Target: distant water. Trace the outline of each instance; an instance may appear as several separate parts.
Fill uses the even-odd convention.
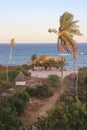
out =
[[[39,56],[43,54],[45,54],[49,56],[55,56],[60,57],[59,53],[58,53],[56,44],[50,44],[46,43],[48,44],[17,44],[13,47],[12,56],[13,57],[12,60],[12,64],[15,65],[20,65],[28,63],[26,62],[30,60],[31,56],[35,53]],[[79,46],[80,56],[79,54],[76,62],[76,67],[82,67],[87,66],[87,44],[85,43],[80,43]],[[8,44],[0,44],[0,64],[3,65],[8,65],[6,64],[10,65],[10,57],[9,59],[10,51],[10,45]],[[67,68],[72,69],[73,67],[73,59],[72,55],[67,55],[66,53],[65,57],[67,60]]]

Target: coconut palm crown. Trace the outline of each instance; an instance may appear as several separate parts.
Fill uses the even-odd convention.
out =
[[[74,35],[81,35],[80,31],[79,30],[77,25],[75,24],[79,21],[78,20],[74,21],[73,18],[75,17],[71,14],[67,12],[64,13],[64,14],[60,16],[60,26],[58,31],[55,29],[50,29],[48,30],[50,33],[53,32],[57,34],[58,36],[57,44],[58,50],[60,53],[63,53],[63,50],[65,50],[68,52],[66,53],[71,53],[72,50],[73,53],[73,58],[76,59],[78,52],[78,45],[74,39],[73,38]]]
[[[10,45],[12,48],[15,44],[15,40],[16,39],[12,38],[10,44]]]
[[[15,39],[13,37],[10,42],[10,65],[12,65],[12,49],[15,45]]]

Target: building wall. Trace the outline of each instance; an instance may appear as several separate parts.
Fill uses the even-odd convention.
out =
[[[26,85],[26,82],[24,81],[16,81],[15,84],[18,85]]]

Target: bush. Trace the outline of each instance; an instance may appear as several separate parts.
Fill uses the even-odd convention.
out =
[[[37,120],[36,125],[37,129],[42,130],[87,130],[87,110],[86,105],[85,105],[79,101],[75,103],[70,106],[68,106],[64,104],[58,104],[60,105],[53,107],[49,112],[48,110],[47,116],[44,117],[44,116],[38,118],[38,122]]]
[[[30,69],[29,68],[29,65],[25,64],[24,63],[21,67],[26,70]]]
[[[10,88],[13,87],[13,84],[9,82],[5,81],[0,81],[0,92],[5,91],[5,90]]]
[[[28,87],[24,90],[31,96],[37,96],[36,86],[35,88],[29,87]]]
[[[12,110],[12,109],[9,104],[5,104],[7,103],[3,104],[0,106],[0,130],[19,130],[19,124],[20,124],[16,117],[16,112]]]
[[[86,79],[87,75],[87,68],[82,68],[79,70],[78,77],[78,85],[82,86],[86,86],[87,84],[87,77]]]
[[[23,74],[28,77],[31,76],[31,72],[25,71],[23,68],[22,70]]]
[[[8,70],[8,81],[10,82],[14,82],[15,79],[19,72],[22,71],[25,76],[31,76],[31,73],[26,70],[23,69],[18,67],[19,68],[17,68],[14,70]],[[2,70],[4,71],[0,71],[0,81],[7,81],[7,75],[6,70]]]
[[[53,93],[51,87],[50,88],[49,84],[45,83],[41,85],[38,85],[36,88],[37,95],[38,97],[42,97],[46,98],[53,95]]]
[[[22,112],[24,112],[25,105],[26,103],[29,99],[29,94],[27,92],[21,91],[23,92],[19,92],[13,95],[7,97],[7,101],[10,105],[12,109],[18,113],[19,116]]]
[[[8,73],[8,81],[12,82],[12,80],[13,82],[15,78],[19,72],[18,70],[9,70]],[[7,77],[6,70],[2,71],[0,73],[0,81],[7,81]]]
[[[23,111],[24,113],[24,109],[28,100],[29,100],[29,94],[27,92],[23,91],[21,92],[17,92],[17,93],[13,95],[9,95],[3,98],[0,102],[0,130],[20,130],[20,125],[21,125],[17,118],[17,116],[21,114]]]
[[[53,75],[49,75],[48,79],[54,82],[55,83],[59,83],[60,81],[60,79],[58,75],[52,74]]]
[[[87,86],[87,77],[85,77],[84,81]]]
[[[29,93],[30,96],[38,97],[42,98],[40,97],[46,98],[53,95],[52,89],[51,88],[49,84],[45,83],[41,85],[37,85],[35,88],[29,87],[28,87],[24,90],[28,93]]]
[[[87,104],[87,67],[83,68],[82,67],[79,71],[78,76],[78,91],[79,99],[83,102]]]

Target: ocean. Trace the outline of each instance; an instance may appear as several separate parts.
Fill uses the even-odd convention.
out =
[[[58,56],[56,57],[60,58],[60,54],[58,52],[56,44],[52,43],[52,44],[49,43],[45,44],[47,43],[43,44],[44,43],[40,44],[19,44],[15,43],[17,44],[13,47],[12,52],[12,65],[20,65],[27,64],[27,63],[30,59],[33,54],[37,54],[39,56],[43,54],[45,54],[49,56]],[[76,68],[81,67],[87,67],[87,44],[85,43],[80,43],[78,44],[79,46],[79,51],[80,53],[77,58],[76,63]],[[8,44],[0,44],[0,65],[10,65],[10,45]],[[73,69],[74,64],[73,63],[73,58],[72,54],[70,54],[68,55],[65,51],[64,55],[66,59],[67,64],[66,68],[71,69]]]

